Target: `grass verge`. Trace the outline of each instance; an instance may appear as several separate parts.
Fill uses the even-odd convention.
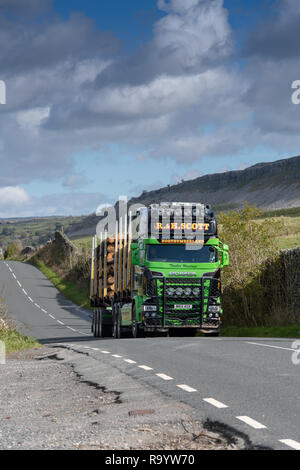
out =
[[[8,329],[0,327],[0,341],[3,341],[5,344],[7,354],[17,352],[28,349],[36,348],[42,346],[34,339],[21,334],[14,329]]]
[[[285,326],[263,327],[225,327],[221,329],[221,337],[251,337],[274,338],[300,338],[300,325],[292,325],[290,326]]]
[[[80,291],[74,284],[63,279],[53,270],[47,266],[41,261],[37,261],[34,257],[27,261],[39,269],[54,285],[67,299],[71,301],[75,304],[86,309],[90,309],[89,299],[85,293]]]

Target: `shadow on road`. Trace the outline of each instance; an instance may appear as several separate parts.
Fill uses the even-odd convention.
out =
[[[92,336],[84,336],[86,337],[78,336],[79,337],[75,336],[71,337],[56,337],[37,339],[41,344],[46,344],[65,343],[79,343],[84,342],[98,340],[99,342],[99,338],[95,338]]]

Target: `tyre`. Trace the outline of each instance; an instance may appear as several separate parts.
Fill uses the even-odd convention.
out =
[[[91,332],[93,335],[95,327],[95,325],[94,327],[95,323],[95,311],[93,311],[91,326]]]
[[[119,339],[121,336],[120,314],[120,306],[119,304],[115,304],[113,308],[113,328],[112,335],[114,339]]]
[[[101,337],[102,335],[102,309],[98,309],[94,311],[93,322],[93,332],[95,337]]]

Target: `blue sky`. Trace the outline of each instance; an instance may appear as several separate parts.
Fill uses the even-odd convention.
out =
[[[7,200],[10,204],[9,216],[91,213],[101,202],[112,202],[121,194],[136,196],[141,192],[204,174],[243,168],[262,161],[269,161],[296,155],[299,147],[297,118],[299,111],[290,102],[290,83],[298,78],[299,53],[294,38],[300,8],[295,0],[154,0],[103,0],[99,1],[67,0],[16,0],[9,2],[5,0],[1,9],[3,37],[7,36],[8,47],[0,53],[0,78],[7,82],[7,106],[0,109],[0,162],[4,170],[0,178],[0,217],[7,216]]]

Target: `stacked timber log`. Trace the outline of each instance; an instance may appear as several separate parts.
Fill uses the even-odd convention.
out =
[[[110,305],[113,299],[122,300],[127,294],[130,275],[129,271],[130,261],[130,239],[127,233],[125,237],[118,234],[114,237],[110,237],[105,233],[100,235],[100,242],[97,236],[93,239],[92,268],[91,279],[91,298],[97,299],[102,303],[106,305]]]

